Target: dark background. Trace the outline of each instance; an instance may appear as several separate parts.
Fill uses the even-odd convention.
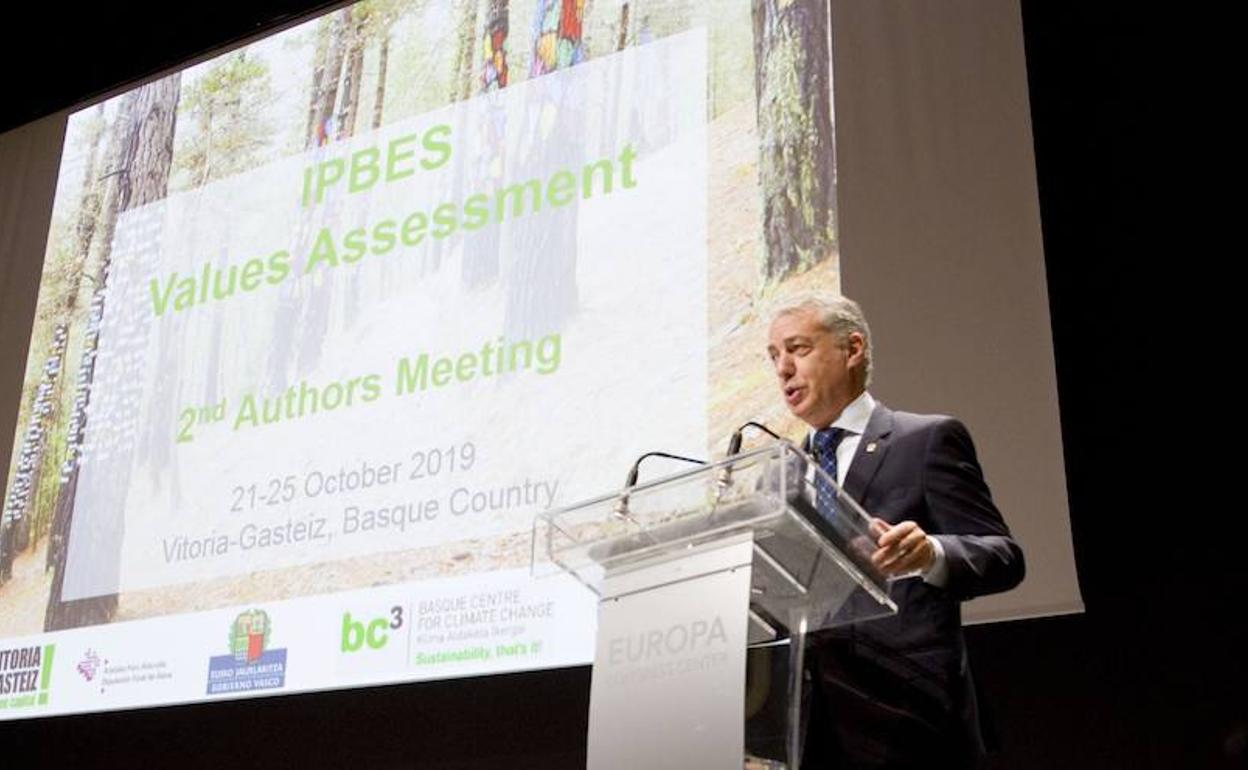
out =
[[[1167,223],[1140,213],[1186,193],[1161,181],[1174,156],[1149,128],[1165,105],[1155,73],[1175,52],[1145,44],[1139,15],[1110,7],[1023,0],[1022,6],[1042,222],[1074,543],[1086,614],[968,628],[973,662],[1002,743],[993,768],[1248,768],[1248,704],[1242,694],[1248,636],[1239,618],[1246,601],[1233,578],[1246,556],[1224,525],[1243,512],[1231,492],[1239,479],[1214,467],[1220,440],[1208,417],[1224,408],[1205,389],[1195,323],[1185,311],[1191,277],[1203,264],[1190,253],[1156,254],[1155,233]],[[0,766],[81,767],[260,767],[583,768],[590,671],[579,668],[546,672],[0,724]],[[92,4],[73,9],[27,4],[5,13],[9,43],[23,39],[70,53],[77,66],[49,73],[39,56],[15,44],[0,46],[0,72],[7,72],[0,126],[4,131],[179,63],[210,49],[295,20],[325,2],[275,1],[212,5],[213,17],[164,3]]]

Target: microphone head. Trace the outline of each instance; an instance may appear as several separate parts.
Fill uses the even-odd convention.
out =
[[[616,504],[613,511],[614,515],[619,518],[626,518],[629,513],[628,505],[629,497],[629,492],[636,484],[638,480],[640,463],[640,457],[631,467],[626,479],[624,486],[624,490]]]
[[[639,475],[639,470],[640,460],[631,467],[631,468],[626,478],[625,487],[626,490],[630,489],[636,485]]]

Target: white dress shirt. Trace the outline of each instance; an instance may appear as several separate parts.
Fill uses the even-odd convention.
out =
[[[843,486],[848,470],[857,451],[871,415],[876,407],[877,401],[865,391],[846,406],[833,422],[828,427],[841,429],[845,434],[836,448],[837,475],[836,481],[839,486]],[[948,577],[948,570],[944,550],[938,539],[929,534],[926,539],[934,550],[934,560],[925,572],[920,573],[926,583],[939,587],[945,587]],[[809,441],[813,442],[813,435]]]

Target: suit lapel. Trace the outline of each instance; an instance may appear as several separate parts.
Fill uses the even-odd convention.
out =
[[[843,486],[843,491],[857,501],[862,502],[866,490],[883,461],[890,444],[888,440],[893,430],[894,418],[893,412],[881,403],[877,404],[868,421],[866,428],[852,459]]]

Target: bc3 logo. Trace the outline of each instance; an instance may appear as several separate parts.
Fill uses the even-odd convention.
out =
[[[341,652],[352,653],[362,650],[365,646],[373,650],[379,650],[385,647],[389,640],[391,631],[398,631],[404,625],[403,607],[397,605],[390,608],[388,617],[375,617],[368,619],[354,620],[349,612],[344,613],[341,628]]]

